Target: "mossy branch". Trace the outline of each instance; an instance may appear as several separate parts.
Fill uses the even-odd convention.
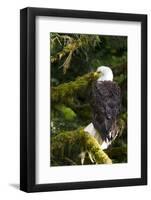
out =
[[[75,101],[75,96],[76,96],[81,93],[85,91],[90,86],[92,82],[98,78],[100,76],[96,73],[92,72],[78,78],[77,77],[75,81],[71,81],[67,83],[60,84],[59,86],[53,87],[52,86],[51,95],[51,102],[53,103],[57,103],[61,104],[70,105]]]
[[[51,55],[51,63],[59,62],[59,63],[63,61],[62,65],[59,67],[63,67],[63,70],[64,74],[65,74],[70,66],[71,61],[75,54],[80,56],[82,55],[86,57],[85,60],[89,59],[88,58],[88,53],[90,49],[95,49],[97,45],[98,47],[100,44],[100,37],[96,35],[87,35],[73,34],[68,35],[55,33],[51,33],[51,52],[53,52]],[[58,50],[56,49],[60,50],[56,52],[55,49]],[[55,48],[59,46],[61,48]]]
[[[72,131],[64,132],[61,133],[56,136],[52,136],[51,139],[51,166],[73,165],[88,164],[111,164],[112,162],[110,158],[108,156],[101,148],[99,144],[95,138],[84,131],[82,127],[80,129]],[[82,161],[84,158],[84,164]]]

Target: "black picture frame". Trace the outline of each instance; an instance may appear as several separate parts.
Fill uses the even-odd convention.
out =
[[[96,188],[113,187],[129,186],[138,185],[147,185],[147,15],[139,14],[112,13],[110,12],[100,12],[76,10],[51,9],[45,8],[35,8],[29,7],[21,10],[20,13],[20,190],[27,192],[39,192],[48,191],[82,189]],[[36,168],[35,157],[36,150],[35,149],[35,130],[35,108],[35,103],[36,99],[35,90],[35,81],[36,77],[35,73],[36,69],[35,60],[35,20],[37,16],[49,16],[60,17],[77,18],[92,19],[115,20],[135,22],[141,22],[141,156],[141,178],[137,178],[114,180],[104,180],[96,181],[80,182],[60,183],[40,184],[36,184],[35,179],[35,172]]]

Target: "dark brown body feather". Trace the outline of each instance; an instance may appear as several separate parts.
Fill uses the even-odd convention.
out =
[[[121,109],[121,92],[119,87],[115,82],[109,81],[95,81],[92,86],[91,96],[90,99],[90,103],[92,108],[93,118],[93,124],[94,126],[101,135],[102,139],[104,140],[109,139],[107,140],[111,141],[115,138],[118,133],[118,128],[116,122]]]

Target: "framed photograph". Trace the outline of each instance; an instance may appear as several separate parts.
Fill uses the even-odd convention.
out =
[[[52,9],[42,8],[26,8],[21,10],[20,15],[20,189],[27,192],[33,192],[61,190],[115,187],[138,185],[147,185],[147,15],[73,10]]]

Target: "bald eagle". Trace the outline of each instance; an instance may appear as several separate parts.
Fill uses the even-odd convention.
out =
[[[113,73],[111,69],[106,66],[102,66],[97,69],[96,73],[100,74],[99,78],[92,84],[92,88],[90,98],[90,103],[92,110],[92,123],[89,124],[84,130],[95,137],[100,144],[102,149],[107,149],[108,147],[117,136],[119,131],[118,128],[117,123],[117,119],[120,113],[121,107],[121,92],[120,88],[113,80]]]

